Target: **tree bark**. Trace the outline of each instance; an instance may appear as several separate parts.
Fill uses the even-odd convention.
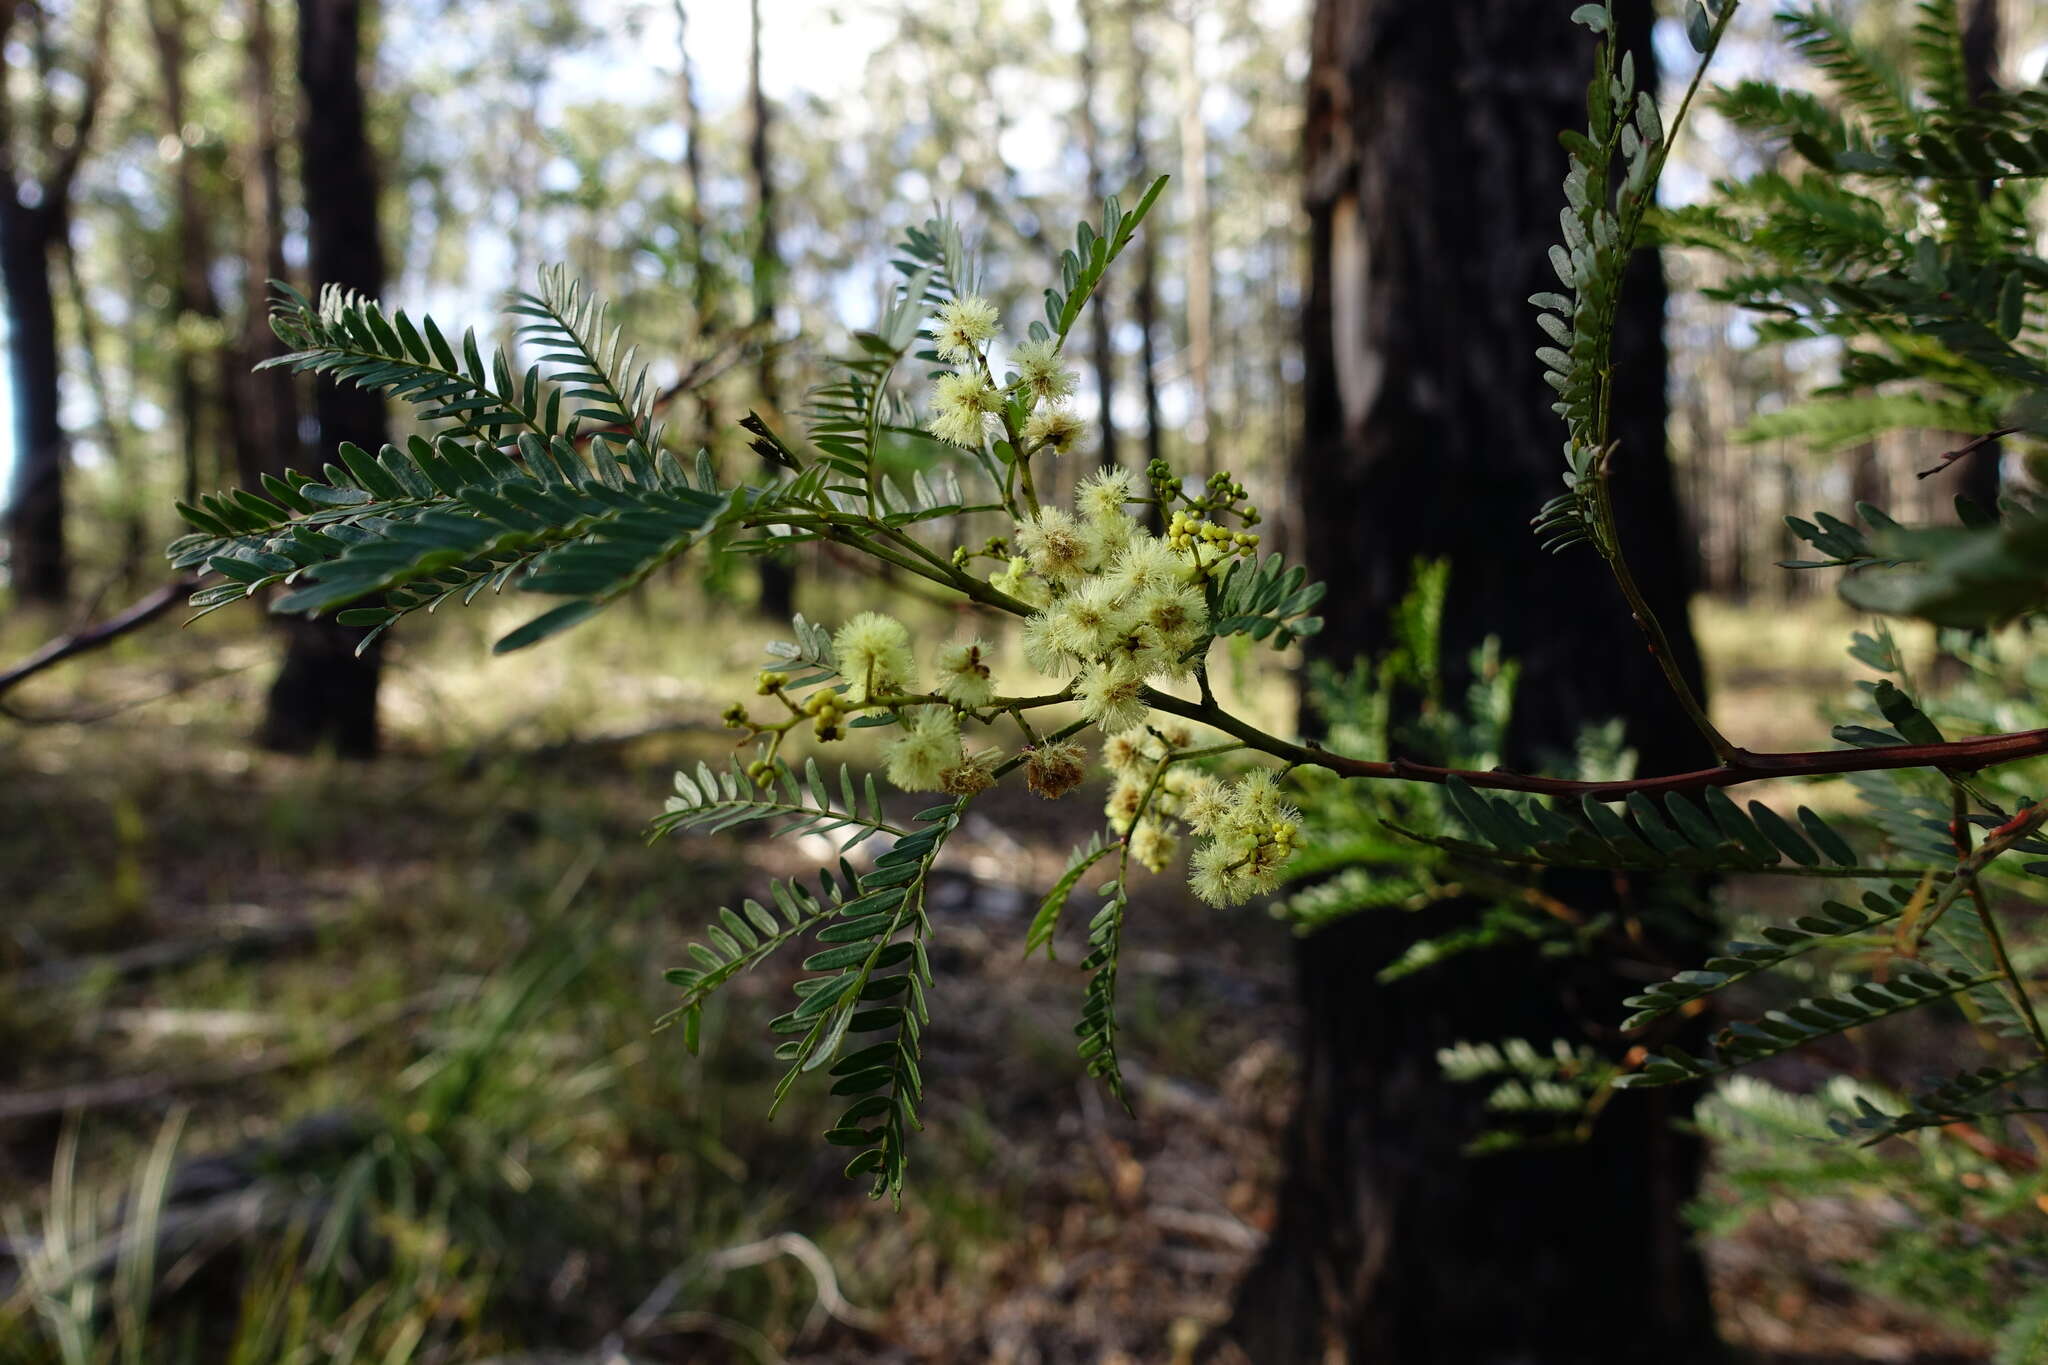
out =
[[[375,296],[384,288],[377,182],[366,129],[361,0],[298,0],[298,68],[302,98],[300,148],[313,280]],[[363,633],[328,620],[289,619],[285,660],[269,692],[259,740],[265,747],[284,752],[309,752],[329,744],[344,757],[371,758],[378,748],[377,696],[382,654],[376,643],[359,656],[355,651]],[[330,450],[345,440],[375,452],[386,440],[386,411],[380,394],[325,381],[315,388],[314,410],[320,450]]]
[[[1602,561],[1586,549],[1544,556],[1527,521],[1558,485],[1562,431],[1533,353],[1541,341],[1525,297],[1556,285],[1545,261],[1562,202],[1558,129],[1582,126],[1589,40],[1546,0],[1319,0],[1314,16],[1305,163],[1313,245],[1306,325],[1306,442],[1299,469],[1307,562],[1332,585],[1319,652],[1340,665],[1387,647],[1386,616],[1406,591],[1418,556],[1452,560],[1442,651],[1453,671],[1486,634],[1523,667],[1507,766],[1532,768],[1569,751],[1584,725],[1620,715],[1645,772],[1693,766],[1708,756],[1672,702]],[[1296,955],[1303,1074],[1273,1239],[1242,1287],[1232,1333],[1259,1365],[1346,1360],[1385,1365],[1564,1365],[1707,1361],[1718,1353],[1702,1269],[1678,1215],[1698,1180],[1698,1146],[1671,1127],[1685,1097],[1621,1094],[1602,1113],[1588,1145],[1467,1158],[1460,1149],[1488,1125],[1483,1088],[1446,1082],[1436,1053],[1456,1040],[1598,1038],[1615,1052],[1620,999],[1636,986],[1597,956],[1557,960],[1510,948],[1477,953],[1387,987],[1374,976],[1419,937],[1456,927],[1457,909],[1425,918],[1366,912],[1302,941]],[[1616,498],[1630,560],[1695,680],[1699,670],[1685,616],[1692,571],[1664,447],[1663,281],[1652,254],[1632,274],[1618,346]],[[1549,889],[1588,913],[1626,908],[1624,879],[1588,876]],[[1623,24],[1637,36],[1637,70],[1649,70],[1649,0],[1627,0]]]

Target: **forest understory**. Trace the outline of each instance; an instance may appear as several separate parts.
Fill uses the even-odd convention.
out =
[[[371,765],[261,756],[243,738],[263,678],[261,637],[165,629],[80,678],[53,675],[10,699],[27,716],[114,711],[89,723],[6,723],[0,741],[25,781],[0,792],[0,901],[16,908],[0,941],[0,1206],[11,1206],[0,1301],[51,1224],[40,1194],[74,1138],[77,1186],[108,1220],[171,1114],[184,1125],[159,1227],[167,1275],[154,1311],[202,1304],[224,1322],[343,1198],[347,1173],[372,1153],[411,1187],[369,1222],[346,1292],[409,1301],[457,1359],[543,1360],[621,1340],[645,1360],[1140,1362],[1197,1360],[1268,1225],[1292,1077],[1285,930],[1217,934],[1174,878],[1148,879],[1136,904],[1121,1001],[1135,1117],[1084,1076],[1068,1039],[1084,915],[1071,910],[1052,961],[1019,962],[1021,932],[1072,841],[1096,821],[1098,792],[1050,806],[1020,792],[981,803],[935,902],[943,998],[925,1048],[930,1127],[901,1213],[867,1201],[812,1138],[824,1106],[800,1088],[774,1121],[762,1119],[775,1074],[758,1037],[792,978],[771,968],[747,978],[707,1023],[701,1059],[674,1033],[648,1033],[671,990],[660,977],[714,910],[817,861],[802,839],[641,840],[677,765],[723,759],[715,699],[747,666],[742,643],[678,671],[629,626],[574,656],[453,673],[395,662],[390,753]],[[1708,1248],[1724,1334],[1756,1362],[1981,1360],[1971,1343],[1888,1311],[1844,1274],[1887,1212],[1880,1203],[1786,1201]],[[1725,712],[1795,684],[1816,698],[1839,683],[1822,660],[1754,670],[1722,651]],[[0,1321],[4,1358],[32,1360],[30,1320]],[[190,688],[146,701],[170,644]],[[381,1257],[397,1219],[434,1255]],[[1741,639],[1739,612],[1708,633]]]

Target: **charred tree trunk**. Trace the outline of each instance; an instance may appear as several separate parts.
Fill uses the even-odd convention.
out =
[[[300,118],[301,158],[313,280],[374,295],[382,293],[384,279],[376,178],[366,128],[362,58],[362,0],[298,0],[298,70],[303,102]],[[378,747],[377,694],[382,662],[377,645],[357,655],[362,632],[330,621],[295,619],[288,621],[286,658],[271,688],[259,739],[266,747],[285,752],[308,752],[329,744],[345,757],[371,758]],[[314,404],[318,449],[329,450],[346,440],[374,452],[386,442],[386,411],[380,394],[326,381],[316,386]]]
[[[1664,688],[1605,566],[1594,554],[1542,555],[1527,520],[1557,486],[1561,434],[1533,352],[1540,342],[1525,296],[1555,286],[1545,261],[1561,201],[1557,129],[1580,126],[1590,57],[1583,35],[1547,0],[1318,0],[1314,22],[1305,165],[1312,229],[1302,483],[1307,562],[1332,584],[1321,651],[1340,665],[1388,646],[1385,624],[1421,555],[1452,560],[1443,649],[1456,664],[1488,633],[1523,667],[1509,766],[1533,766],[1571,748],[1582,726],[1620,715],[1646,772],[1711,761]],[[1303,1076],[1272,1242],[1242,1288],[1232,1333],[1259,1365],[1343,1360],[1384,1365],[1561,1365],[1699,1362],[1718,1354],[1703,1274],[1678,1213],[1697,1183],[1698,1147],[1671,1126],[1681,1111],[1668,1092],[1620,1096],[1602,1112],[1589,1144],[1468,1158],[1461,1149],[1488,1125],[1482,1087],[1454,1087],[1441,1076],[1436,1052],[1457,1040],[1595,1038],[1621,1050],[1613,1028],[1632,983],[1596,956],[1559,961],[1508,948],[1464,956],[1428,975],[1379,987],[1374,976],[1417,938],[1456,927],[1453,909],[1429,919],[1366,912],[1303,941],[1296,955]],[[1664,446],[1663,282],[1655,257],[1646,254],[1632,278],[1616,353],[1625,360],[1615,397],[1619,517],[1636,572],[1697,676],[1685,611],[1691,572]],[[1618,909],[1618,882],[1592,876],[1552,890],[1588,912]],[[1649,0],[1628,0],[1639,69],[1648,69]]]

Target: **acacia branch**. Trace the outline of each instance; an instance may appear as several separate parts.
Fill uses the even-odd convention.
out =
[[[1517,773],[1504,770],[1460,770],[1396,758],[1386,761],[1359,759],[1268,735],[1216,705],[1193,702],[1148,688],[1144,698],[1153,708],[1216,728],[1243,741],[1247,746],[1294,764],[1320,767],[1346,778],[1414,781],[1442,785],[1456,778],[1475,788],[1514,791],[1550,796],[1618,800],[1631,795],[1685,794],[1769,779],[1927,767],[1946,772],[1966,772],[2048,754],[2048,728],[1930,744],[1820,751],[1756,752],[1738,748],[1719,766],[1668,775],[1613,781],[1583,781]]]

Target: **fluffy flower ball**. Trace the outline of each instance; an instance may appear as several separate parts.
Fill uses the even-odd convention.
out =
[[[936,664],[939,680],[936,691],[959,707],[973,709],[985,706],[996,694],[989,658],[989,647],[979,639],[946,645],[938,653]]]
[[[881,613],[863,612],[846,623],[833,638],[834,663],[849,684],[849,699],[858,703],[906,686],[913,677],[914,667],[907,627],[892,617]]]
[[[1015,543],[1035,572],[1053,583],[1071,583],[1088,571],[1093,555],[1093,547],[1088,536],[1071,514],[1060,508],[1049,506],[1041,509],[1034,518],[1016,524]]]
[[[967,296],[948,303],[942,307],[934,329],[935,350],[942,359],[957,364],[972,363],[984,345],[994,336],[998,321],[998,310],[981,296]]]
[[[1145,676],[1127,660],[1117,659],[1090,664],[1081,677],[1079,693],[1083,715],[1109,734],[1129,729],[1142,723],[1149,709],[1142,697]]]
[[[906,792],[942,790],[945,773],[963,764],[963,750],[955,719],[950,709],[941,707],[918,708],[905,734],[889,745],[886,754],[886,776],[891,783]]]
[[[1076,508],[1086,520],[1093,523],[1126,519],[1125,505],[1133,497],[1133,479],[1127,471],[1119,469],[1100,471],[1086,479],[1076,488]]]
[[[1273,889],[1283,866],[1293,853],[1300,833],[1300,813],[1283,801],[1272,772],[1255,769],[1219,794],[1206,791],[1188,799],[1182,814],[1196,830],[1209,836],[1192,858],[1190,882],[1198,897],[1218,907],[1234,906]]]
[[[933,398],[933,416],[927,428],[939,438],[962,446],[979,447],[984,439],[988,417],[999,409],[1000,395],[983,375],[970,370],[959,370],[941,376],[936,383]]]
[[[1080,746],[1071,742],[1055,742],[1040,746],[1031,752],[1026,763],[1026,783],[1031,791],[1045,799],[1058,799],[1082,783],[1086,773],[1085,752]]]
[[[1069,452],[1078,441],[1083,431],[1083,423],[1063,406],[1048,406],[1041,408],[1030,417],[1023,433],[1028,446],[1042,447],[1056,455]]]
[[[1076,374],[1060,365],[1060,347],[1055,340],[1048,338],[1020,345],[1014,356],[1020,386],[1038,402],[1057,403],[1069,397],[1075,390]]]

